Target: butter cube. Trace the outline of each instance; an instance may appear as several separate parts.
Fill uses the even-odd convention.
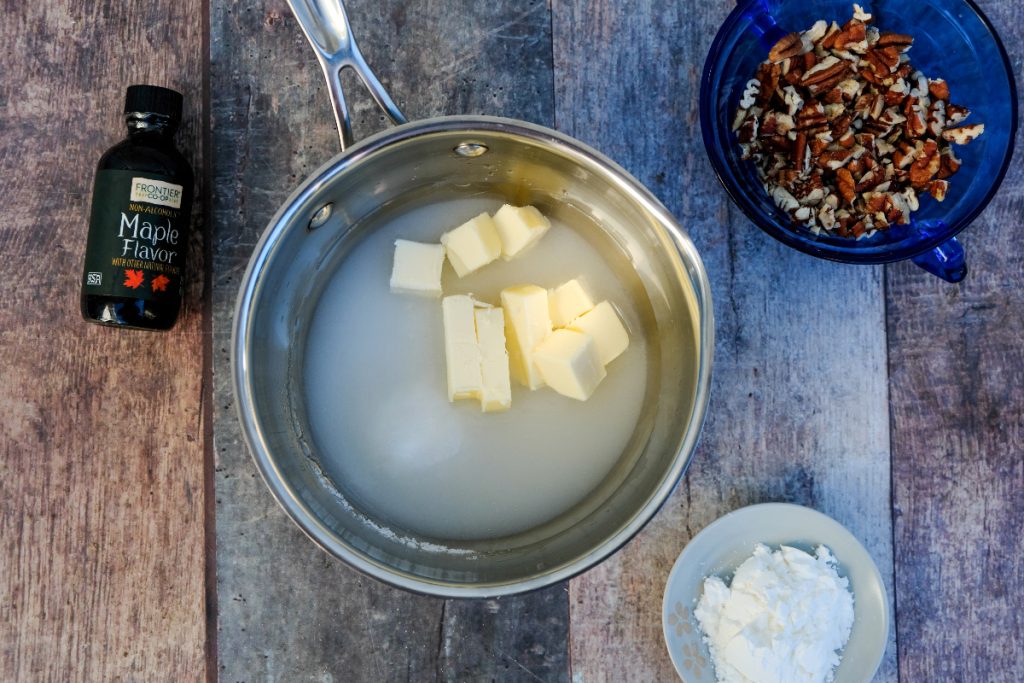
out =
[[[549,300],[550,316],[554,327],[559,328],[567,326],[579,316],[591,310],[595,305],[581,283],[578,279],[573,279],[549,291]]]
[[[457,275],[461,278],[496,260],[501,253],[502,245],[494,222],[487,213],[482,213],[476,217],[457,227],[443,234],[440,240],[445,249],[447,256]]]
[[[628,334],[616,311],[608,301],[604,301],[572,322],[567,329],[587,333],[592,336],[596,344],[601,361],[605,366],[625,351],[629,344]]]
[[[509,355],[511,376],[532,390],[542,387],[544,382],[532,359],[534,348],[551,334],[552,327],[550,317],[547,290],[533,284],[507,288],[501,292],[501,301],[505,318],[505,330]]]
[[[478,397],[481,393],[481,354],[477,339],[475,324],[475,306],[472,298],[465,295],[455,295],[442,298],[442,309],[444,329],[444,340],[448,386],[448,401]]]
[[[437,298],[442,295],[441,276],[445,255],[444,247],[439,244],[427,244],[400,239],[395,241],[394,263],[390,283],[391,292],[415,294]]]
[[[481,356],[481,386],[480,399],[482,411],[487,412],[506,410],[511,406],[511,394],[509,364],[509,358],[506,350],[504,328],[504,316],[501,308],[484,307],[475,309],[476,334]]]
[[[567,329],[560,329],[553,332],[547,339],[537,346],[534,352],[534,361],[545,382],[558,393],[582,401],[588,400],[607,373],[601,361],[595,340],[589,334]]]
[[[550,221],[533,206],[517,207],[505,204],[494,214],[494,220],[501,242],[501,255],[504,261],[510,260],[537,242],[551,227]]]

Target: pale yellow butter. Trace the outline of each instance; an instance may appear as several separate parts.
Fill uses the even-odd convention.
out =
[[[628,334],[621,320],[612,305],[607,301],[603,301],[588,312],[577,318],[566,329],[587,333],[592,336],[597,347],[602,364],[606,365],[615,359],[628,348],[629,342]]]
[[[501,241],[501,259],[508,261],[520,254],[538,241],[551,227],[550,221],[533,206],[515,207],[506,203],[495,214],[493,218]]]
[[[442,298],[445,355],[446,359],[449,401],[480,397],[482,383],[481,370],[481,353],[477,339],[475,323],[475,306],[472,298],[465,295],[455,295]]]
[[[545,382],[559,394],[582,401],[588,400],[605,376],[607,376],[594,339],[587,333],[566,329],[555,330],[555,331],[535,349],[533,354],[534,362]]]
[[[547,290],[536,285],[524,285],[505,289],[501,293],[501,301],[505,318],[505,331],[512,377],[532,390],[542,387],[544,382],[532,360],[533,349],[551,334],[552,326],[550,318]]]
[[[446,254],[457,275],[461,278],[496,260],[501,254],[502,244],[493,220],[486,212],[481,214],[461,225],[443,234],[440,240],[445,249]]]
[[[432,297],[438,297],[442,295],[441,276],[445,255],[444,247],[439,244],[428,244],[399,239],[395,241],[394,261],[390,284],[391,292],[408,293]]]
[[[552,323],[555,328],[565,327],[578,317],[591,310],[595,305],[580,281],[575,278],[549,291],[549,306]]]
[[[476,332],[481,358],[481,382],[480,399],[482,411],[487,412],[507,410],[511,405],[511,396],[509,358],[506,349],[504,329],[504,317],[502,309],[489,307],[476,307],[475,312]]]

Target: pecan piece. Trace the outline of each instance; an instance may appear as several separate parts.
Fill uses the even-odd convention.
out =
[[[866,27],[864,23],[856,19],[851,19],[842,29],[839,33],[832,37],[829,44],[822,45],[829,49],[851,50],[857,52],[861,52],[867,47],[866,42]],[[857,49],[861,47],[862,45],[864,49]]]
[[[847,205],[852,206],[856,195],[856,185],[850,171],[845,168],[841,168],[836,171],[837,187],[839,194]]]
[[[966,108],[955,104],[949,103],[946,108],[948,122],[952,124],[958,124],[965,120],[970,115],[970,111]]]
[[[803,44],[800,33],[790,33],[779,40],[771,49],[768,56],[769,60],[775,64],[791,57],[797,56],[803,52]]]
[[[801,172],[805,169],[807,145],[807,136],[805,132],[799,132],[794,142],[792,154],[792,163]]]
[[[880,48],[895,47],[901,51],[905,51],[911,47],[913,43],[913,38],[907,35],[890,32],[881,32],[875,46]]]
[[[953,152],[952,148],[948,147],[941,153],[941,161],[940,170],[936,177],[939,179],[944,179],[948,178],[957,172],[962,164]]]
[[[749,117],[741,126],[737,132],[737,138],[740,143],[752,143],[757,136],[758,132],[758,121],[757,117]]]
[[[937,179],[930,182],[928,186],[928,191],[931,196],[940,202],[944,201],[948,190],[949,182],[943,179]]]
[[[910,167],[910,182],[913,187],[920,190],[926,189],[929,183],[939,171],[941,165],[941,161],[936,142],[929,139]]]
[[[840,104],[844,101],[843,91],[837,86],[828,91],[822,99],[825,104]]]
[[[828,141],[815,138],[809,142],[809,148],[810,146],[812,156],[816,157],[821,155],[826,150],[830,143]]]
[[[781,76],[781,67],[777,64],[763,64],[756,73],[755,78],[760,84],[758,94],[755,100],[756,104],[763,107],[767,105],[777,90]]]
[[[964,145],[980,136],[984,131],[984,124],[975,124],[956,128],[951,128],[942,132],[942,138],[955,144]]]
[[[795,130],[811,132],[826,129],[828,124],[823,107],[819,104],[809,104],[799,111],[795,119]]]
[[[928,89],[931,96],[937,100],[948,101],[950,97],[948,85],[944,79],[934,79],[929,81]]]
[[[899,64],[899,54],[890,48],[880,50],[878,49],[870,49],[865,54],[865,59],[871,67],[875,74],[882,78],[885,78],[894,73]]]

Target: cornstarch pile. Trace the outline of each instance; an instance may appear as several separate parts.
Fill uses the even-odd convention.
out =
[[[801,550],[785,546],[774,552],[762,544],[757,544],[751,557],[738,567],[729,587],[717,575],[705,578],[703,594],[694,613],[705,636],[719,683],[827,683],[833,680],[834,670],[840,660],[839,651],[846,645],[854,620],[854,602],[847,579],[837,575],[835,559],[826,547],[820,545],[813,556]]]

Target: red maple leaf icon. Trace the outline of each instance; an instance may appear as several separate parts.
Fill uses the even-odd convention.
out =
[[[133,289],[140,287],[144,281],[144,271],[140,270],[125,269],[125,275],[124,286]]]
[[[170,282],[169,278],[162,274],[160,274],[152,279],[151,284],[152,291],[157,292],[167,291],[167,286]]]

